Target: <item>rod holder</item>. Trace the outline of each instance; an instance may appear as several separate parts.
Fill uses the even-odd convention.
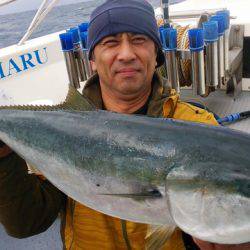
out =
[[[206,94],[205,73],[204,56],[204,33],[203,29],[191,29],[188,31],[189,43],[189,47],[191,52],[192,72],[192,77],[193,85],[194,95],[198,95],[203,96]]]
[[[79,81],[77,72],[77,68],[75,59],[73,41],[72,34],[70,33],[63,33],[59,35],[61,43],[63,53],[65,58],[66,66],[68,74],[70,84],[74,87],[77,88],[79,85]]]
[[[175,89],[177,93],[180,93],[180,88],[178,71],[177,62],[177,30],[172,28],[161,29],[161,34],[163,46],[163,51],[164,51],[166,67],[167,73],[168,85]]]
[[[72,34],[73,42],[74,53],[77,67],[78,76],[80,81],[84,81],[87,80],[86,75],[83,59],[83,55],[79,30],[78,28],[71,28],[68,32]],[[79,82],[79,86],[78,89],[80,87],[80,83]]]
[[[203,24],[204,35],[205,49],[205,68],[206,86],[216,88],[218,85],[218,41],[218,22],[213,21],[209,21],[204,23]]]
[[[224,61],[225,71],[228,72],[229,72],[230,67],[229,64],[229,45],[230,25],[230,11],[228,10],[221,10],[223,11],[218,11],[217,10],[216,15],[222,15],[224,18],[225,29],[224,36]]]
[[[88,23],[84,22],[86,23],[81,23],[78,27],[80,33],[88,31],[89,25],[89,23]]]
[[[225,41],[224,43],[225,25],[225,18],[221,15],[215,15],[210,18],[210,21],[214,21],[218,23],[218,36],[219,34],[218,43],[218,75],[219,79],[218,83],[219,88],[222,88],[222,84],[223,86],[225,83],[225,58],[224,47]]]
[[[89,60],[88,55],[87,43],[88,33],[86,32],[81,32],[80,34],[82,45],[83,59],[86,75],[87,79],[91,77],[93,75],[93,71]]]

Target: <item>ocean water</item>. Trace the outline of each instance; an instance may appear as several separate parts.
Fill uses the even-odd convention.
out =
[[[88,20],[90,12],[98,5],[105,1],[103,0],[95,0],[93,1],[85,2],[55,7],[52,10],[34,32],[30,38],[33,38],[45,35],[66,29],[72,27]],[[1,48],[15,44],[19,41],[25,33],[29,26],[36,12],[37,11],[34,10],[12,14],[4,15],[0,15],[0,48]]]
[[[32,35],[31,38],[33,38],[45,35],[66,29],[70,27],[73,27],[81,23],[89,20],[89,16],[93,9],[97,6],[104,2],[106,0],[93,0],[91,1],[85,2],[56,7],[52,10],[38,27]],[[0,49],[17,43],[22,37],[25,33],[31,22],[36,12],[37,11],[26,11],[26,12],[4,15],[0,15]],[[154,7],[160,6],[160,0],[148,0]],[[173,0],[170,2],[179,2],[184,0]]]

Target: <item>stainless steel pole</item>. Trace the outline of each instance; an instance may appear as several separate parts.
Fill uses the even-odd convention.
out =
[[[180,93],[180,88],[178,71],[177,62],[177,30],[172,28],[165,28],[160,31],[163,45],[164,55],[165,53],[165,58],[167,73],[168,85],[175,89],[177,93]]]
[[[93,70],[92,70],[90,62],[88,58],[88,51],[87,49],[83,49],[83,58],[85,69],[86,74],[87,78],[87,79],[91,77],[93,74]]]
[[[192,29],[188,31],[189,39],[189,44],[191,52],[192,70],[192,75],[193,87],[194,95],[198,95],[202,96],[206,94],[205,75],[204,53],[204,33],[203,29]]]
[[[222,36],[219,36],[218,45],[218,56],[219,72],[219,87],[221,88],[223,84],[224,86],[225,80],[225,68],[224,59],[225,61],[224,56],[224,35],[220,35]]]
[[[93,75],[93,71],[88,57],[87,40],[87,39],[88,34],[86,30],[85,32],[81,32],[80,35],[82,43],[82,58],[85,70],[86,76],[87,79],[91,77]]]
[[[206,68],[206,85],[210,87],[217,87],[218,85],[218,50],[217,41],[216,41],[212,43],[207,43],[205,48],[206,52],[205,62]]]
[[[221,15],[215,15],[210,18],[210,21],[214,21],[218,23],[218,36],[219,34],[218,43],[218,75],[219,79],[218,84],[219,88],[222,88],[222,84],[223,86],[225,83],[225,58],[224,54],[225,50],[224,47],[225,41],[224,43],[225,25],[225,18]]]
[[[225,29],[224,38],[224,63],[226,74],[229,70],[229,42],[230,24],[230,11],[228,10],[223,10],[221,11],[217,11],[216,14],[218,15],[222,15],[224,18]]]
[[[203,50],[201,51],[196,51],[191,52],[192,68],[192,74],[193,86],[194,94],[197,95],[203,96],[206,94],[205,79],[205,75],[204,66],[205,68],[204,61],[204,52]]]
[[[79,86],[79,81],[77,72],[77,68],[75,58],[73,44],[72,34],[70,33],[64,33],[59,35],[62,47],[62,50],[64,54],[66,65],[67,70],[69,79],[69,83],[76,88]]]
[[[73,28],[68,31],[72,33],[73,41],[73,45],[75,58],[76,62],[77,70],[80,82],[81,81],[85,81],[86,79],[85,69],[84,64],[82,58],[83,58],[83,54],[80,40],[79,29],[77,28]],[[80,87],[80,83],[78,83],[78,88]]]
[[[176,51],[172,50],[166,50],[165,53],[166,63],[167,69],[168,85],[171,86],[172,86],[172,88],[176,90],[177,93],[180,93],[180,86],[179,82],[178,71],[176,55]]]
[[[224,39],[224,57],[225,61],[224,59],[225,69],[226,73],[229,72],[229,68],[230,70],[229,65],[229,36],[230,30],[228,29],[225,30]]]
[[[75,59],[74,51],[73,50],[71,51],[64,51],[64,55],[66,63],[66,65],[70,82],[70,84],[76,88],[76,89],[80,87],[79,82],[77,71],[77,65]]]
[[[205,52],[205,57],[206,77],[206,84],[208,87],[212,87],[216,88],[218,85],[218,47],[217,43],[218,39],[218,23],[214,21],[210,21],[203,23],[204,34],[205,48],[206,54]]]

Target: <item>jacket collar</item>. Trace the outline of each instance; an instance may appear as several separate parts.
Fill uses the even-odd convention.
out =
[[[153,76],[152,83],[152,94],[149,101],[147,115],[149,116],[156,117],[163,116],[163,106],[164,104],[169,98],[173,93],[170,87],[165,86],[163,78],[156,72],[155,72]],[[90,100],[96,107],[98,109],[102,109],[103,105],[99,80],[99,78],[98,74],[95,74],[87,81],[85,85],[83,90],[83,94],[87,96]]]

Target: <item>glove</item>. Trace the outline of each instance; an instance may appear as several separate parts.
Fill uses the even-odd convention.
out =
[[[0,140],[0,148],[4,147],[5,145],[6,147],[6,144]]]
[[[5,143],[0,140],[0,158],[3,158],[7,156],[12,152],[11,148],[8,147]]]

